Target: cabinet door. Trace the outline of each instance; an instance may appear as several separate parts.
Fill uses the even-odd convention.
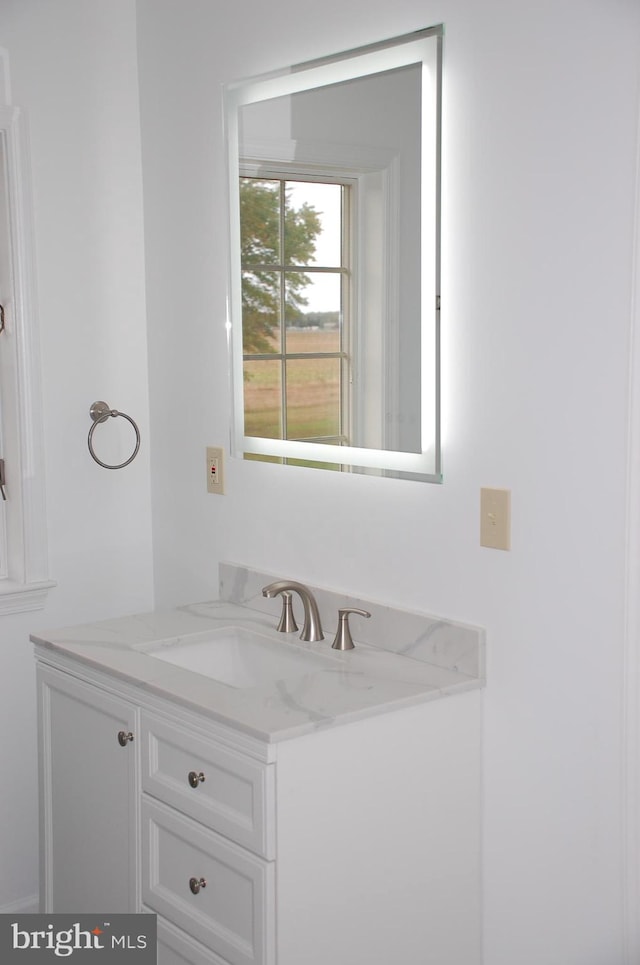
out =
[[[135,710],[128,702],[63,673],[39,665],[38,676],[40,724],[40,777],[42,854],[41,883],[41,907],[43,911],[66,913],[112,913],[136,910],[136,761],[137,751]]]

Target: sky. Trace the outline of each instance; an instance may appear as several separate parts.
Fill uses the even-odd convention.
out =
[[[323,184],[311,182],[288,182],[291,203],[297,209],[305,202],[312,206],[321,215],[322,229],[316,240],[316,255],[311,264],[327,267],[334,267],[340,265],[341,223],[341,185]],[[313,274],[312,276],[312,282],[305,290],[305,296],[308,300],[307,311],[340,311],[340,276],[336,274]]]

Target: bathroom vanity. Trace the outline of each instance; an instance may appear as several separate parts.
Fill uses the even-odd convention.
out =
[[[483,633],[476,629],[315,589],[326,639],[304,644],[297,635],[276,632],[280,603],[262,598],[259,588],[273,577],[223,564],[219,601],[35,635],[40,718],[41,908],[48,911],[108,913],[138,911],[158,914],[158,965],[328,965],[386,965],[394,960],[413,965],[473,965],[480,962],[480,709]],[[184,665],[231,636],[230,654],[248,642],[264,649],[263,667],[254,659],[250,676],[227,661],[206,675]],[[366,607],[373,617],[353,626],[356,649],[342,654],[331,649],[338,605]],[[270,676],[272,653],[282,660]]]

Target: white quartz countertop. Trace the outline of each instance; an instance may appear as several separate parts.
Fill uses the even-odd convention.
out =
[[[297,633],[283,635],[274,629],[278,614],[267,614],[223,599],[165,611],[159,611],[32,634],[32,642],[133,684],[264,741],[274,742],[377,714],[381,714],[481,686],[483,679],[453,667],[439,666],[426,660],[430,651],[421,656],[420,647],[414,644],[411,657],[383,647],[360,644],[354,631],[355,650],[340,652],[331,649],[333,634],[325,632],[325,639],[318,643],[302,643]],[[327,657],[326,667],[251,688],[239,689],[171,664],[145,651],[157,644],[199,642],[214,630],[231,625],[249,627],[288,647],[297,647]]]

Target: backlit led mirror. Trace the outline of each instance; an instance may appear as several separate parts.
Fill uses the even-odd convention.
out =
[[[440,97],[442,27],[435,27],[263,76],[232,83],[225,88],[230,208],[230,253],[229,335],[233,400],[232,454],[246,458],[335,470],[440,481],[439,368]]]

